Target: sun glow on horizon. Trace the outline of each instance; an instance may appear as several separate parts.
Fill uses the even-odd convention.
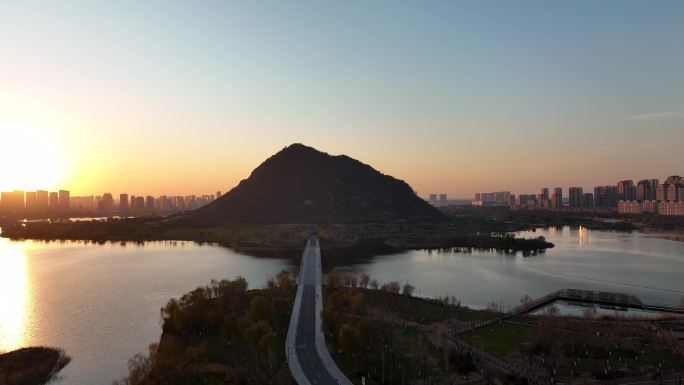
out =
[[[30,125],[20,123],[0,121],[0,130],[3,134],[2,145],[0,149],[0,163],[2,167],[0,182],[0,191],[7,191],[15,189],[29,191],[40,189],[56,189],[60,183],[65,180],[67,172],[67,162],[63,147],[57,138],[53,137],[48,130],[40,129]]]

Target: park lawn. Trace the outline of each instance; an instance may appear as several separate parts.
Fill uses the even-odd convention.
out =
[[[466,336],[466,341],[500,358],[504,357],[520,350],[520,345],[530,341],[532,336],[532,332],[529,328],[516,325],[512,325],[504,324],[481,328]]]
[[[366,290],[364,292],[368,305],[375,307],[379,309],[397,313],[400,318],[425,325],[444,321],[448,319],[455,318],[463,322],[492,318],[494,314],[484,311],[471,309],[466,307],[451,305],[444,305],[436,300],[390,293],[384,291]]]

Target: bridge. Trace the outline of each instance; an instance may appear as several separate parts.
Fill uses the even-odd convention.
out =
[[[311,236],[308,241],[303,253],[298,279],[298,287],[286,341],[286,355],[289,367],[296,382],[300,385],[352,385],[348,378],[344,375],[336,365],[330,355],[325,344],[320,313],[322,309],[322,276],[320,246],[316,236]]]

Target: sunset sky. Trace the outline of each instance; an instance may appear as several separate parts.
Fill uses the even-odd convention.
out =
[[[664,178],[684,171],[684,1],[327,1],[323,2],[249,1],[128,1],[0,2],[0,189],[67,188],[75,195],[127,192],[133,194],[206,194],[231,188],[263,160],[291,143],[301,142],[332,154],[347,154],[411,184],[423,196],[433,192],[468,198],[476,191],[509,190],[516,193],[535,192],[543,186],[614,184],[618,179]]]

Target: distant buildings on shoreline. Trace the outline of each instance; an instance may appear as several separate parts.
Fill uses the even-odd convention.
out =
[[[122,193],[116,198],[108,192],[101,195],[77,196],[72,196],[68,190],[60,190],[56,192],[49,192],[44,190],[30,191],[15,190],[0,193],[0,215],[17,218],[28,217],[62,217],[83,215],[120,216],[135,216],[155,214],[167,214],[187,210],[192,210],[210,203],[222,195],[219,190],[215,195],[191,195],[179,196],[163,195],[155,197],[149,195],[143,196],[138,196]]]
[[[515,195],[508,191],[485,193],[476,193],[471,203],[475,206],[507,206],[515,210],[526,209],[531,210],[538,209],[577,211],[615,211],[626,214],[639,214],[648,213],[666,215],[684,215],[684,178],[675,175],[668,177],[664,183],[660,184],[658,179],[646,179],[638,181],[636,186],[632,180],[619,181],[616,185],[596,186],[593,192],[584,192],[582,187],[569,187],[567,202],[563,197],[563,190],[560,186],[555,188],[550,196],[548,188],[542,188],[539,194],[521,194]]]

